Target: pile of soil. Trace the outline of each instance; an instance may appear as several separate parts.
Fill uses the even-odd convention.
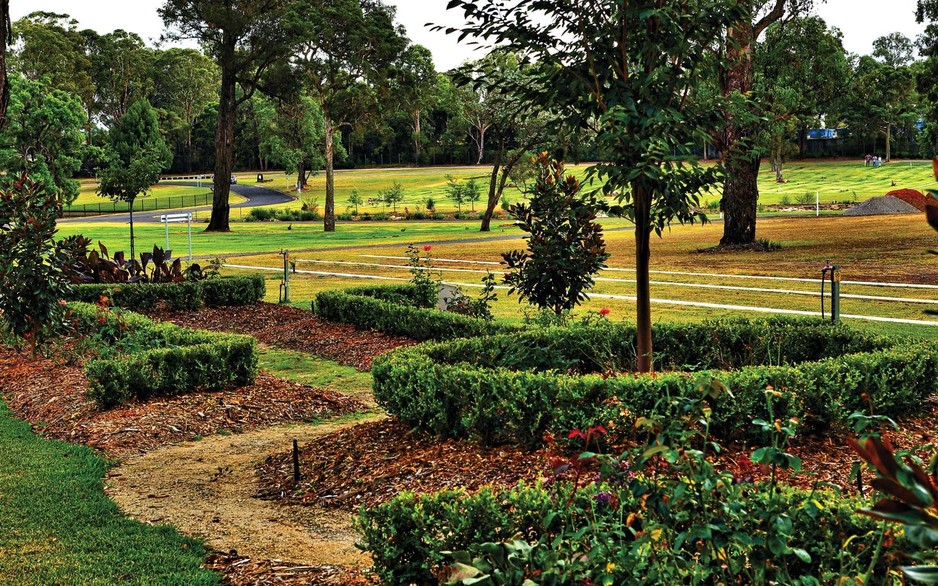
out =
[[[224,308],[206,308],[195,311],[176,311],[163,308],[146,312],[149,317],[192,328],[252,335],[260,342],[268,345],[315,354],[364,371],[369,370],[373,359],[379,355],[399,347],[414,345],[416,341],[406,338],[390,336],[371,330],[361,330],[352,325],[329,322],[318,318],[310,312],[289,306],[267,303],[259,303],[254,305]]]
[[[10,408],[20,417],[33,424],[34,428],[54,438],[95,447],[111,457],[121,458],[148,451],[161,446],[224,432],[235,433],[276,424],[314,420],[361,411],[366,408],[364,404],[343,394],[293,383],[261,372],[252,385],[230,390],[190,393],[185,395],[132,402],[101,412],[86,395],[87,381],[80,367],[47,358],[36,358],[8,349],[0,349],[0,388]]]
[[[901,199],[889,196],[883,196],[881,197],[873,197],[855,206],[844,212],[844,216],[861,216],[920,213],[921,210]]]
[[[926,195],[914,189],[899,189],[887,193],[886,196],[896,198],[910,204],[920,211],[925,211],[927,206],[938,205],[938,201],[930,195]]]

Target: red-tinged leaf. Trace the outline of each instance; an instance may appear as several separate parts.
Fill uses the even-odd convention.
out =
[[[894,500],[886,499],[877,503],[874,507],[867,509],[861,509],[857,512],[876,518],[883,519],[909,525],[920,525],[931,526],[935,523],[936,519],[917,508]]]
[[[871,486],[876,489],[899,499],[901,502],[920,507],[925,507],[931,504],[923,501],[910,490],[891,479],[883,478],[878,478],[871,481]]]

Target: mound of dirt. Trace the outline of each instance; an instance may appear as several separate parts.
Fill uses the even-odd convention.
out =
[[[925,211],[927,206],[938,205],[938,201],[930,195],[926,195],[914,189],[901,189],[888,192],[885,196],[894,197],[912,205],[920,211]]]
[[[881,197],[873,197],[850,209],[843,213],[846,216],[861,216],[920,213],[921,210],[901,199],[889,196],[883,196]]]

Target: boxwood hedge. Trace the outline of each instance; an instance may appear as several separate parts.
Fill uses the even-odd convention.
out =
[[[512,326],[435,309],[436,298],[422,297],[419,288],[410,285],[353,288],[340,291],[327,291],[318,293],[312,304],[313,311],[320,317],[333,321],[352,324],[364,328],[371,328],[387,334],[402,336],[417,340],[445,340],[457,338],[498,334],[516,330]]]
[[[755,418],[796,417],[811,429],[843,422],[850,413],[872,407],[877,413],[893,416],[915,407],[923,398],[938,391],[938,346],[923,342],[895,346],[892,340],[813,320],[779,318],[759,321],[737,320],[659,325],[653,329],[658,373],[641,375],[628,372],[635,360],[634,326],[599,322],[567,328],[549,328],[402,348],[377,359],[372,367],[377,402],[409,425],[453,437],[474,436],[486,443],[513,442],[534,445],[548,432],[558,436],[601,423],[615,436],[631,432],[635,418],[653,413],[667,415],[674,405],[668,399],[698,392],[699,385],[718,379],[732,392],[715,401],[711,430],[723,438],[748,438],[756,433],[750,422]],[[775,390],[768,398],[765,389],[771,386]],[[768,399],[774,410],[770,417]]]
[[[84,367],[89,383],[88,395],[102,408],[108,408],[136,398],[182,394],[196,390],[212,390],[249,384],[254,380],[257,370],[256,340],[252,337],[200,331],[153,321],[141,315],[125,312],[119,314],[93,305],[78,302],[69,304],[76,329],[81,333],[95,336],[104,347],[118,347],[120,352],[104,352],[101,358],[86,361]]]
[[[265,278],[261,275],[241,275],[207,279],[200,281],[187,281],[176,283],[129,283],[107,284],[83,284],[72,288],[71,300],[95,304],[103,294],[108,297],[112,305],[132,310],[151,309],[159,302],[165,302],[170,308],[183,310],[198,309],[203,303],[208,306],[229,306],[254,304],[264,299],[265,293]]]

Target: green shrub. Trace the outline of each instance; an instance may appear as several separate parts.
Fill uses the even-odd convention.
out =
[[[105,308],[81,303],[69,304],[76,330],[81,334],[95,338],[103,347],[101,357],[85,362],[85,372],[89,382],[88,395],[102,408],[107,408],[135,399],[183,394],[196,390],[210,390],[250,384],[256,375],[257,366],[256,341],[252,337],[200,331],[157,322],[133,313],[111,311]],[[117,352],[109,352],[108,346],[119,348]]]
[[[200,283],[187,281],[179,283],[143,283],[103,284],[86,284],[74,286],[69,296],[70,300],[88,303],[97,303],[101,296],[106,296],[111,304],[115,306],[129,309],[150,309],[156,306],[158,302],[163,301],[171,308],[181,310],[198,309],[201,302]]]
[[[230,276],[216,279],[210,279],[200,282],[202,299],[206,306],[231,306],[252,305],[263,300],[266,293],[266,282],[263,275],[253,274],[249,275]]]
[[[655,375],[635,375],[628,372],[635,359],[633,326],[600,323],[567,328],[546,328],[400,349],[376,359],[372,367],[375,397],[380,405],[409,425],[452,437],[474,436],[486,443],[511,442],[534,445],[548,432],[561,437],[571,430],[602,423],[617,437],[632,433],[635,417],[670,413],[674,404],[664,399],[692,396],[701,377],[717,378],[734,394],[715,399],[712,433],[727,438],[755,438],[761,433],[747,425],[755,418],[772,419],[766,409],[763,390],[771,385],[778,393],[774,417],[795,417],[814,430],[842,422],[853,411],[866,409],[869,400],[879,414],[898,416],[938,390],[938,349],[930,343],[913,343],[893,348],[887,339],[822,324],[819,320],[774,319],[761,322],[734,320],[696,324],[668,324],[654,328],[655,344],[663,371],[678,370]]]
[[[198,309],[203,303],[208,306],[232,306],[253,304],[263,300],[265,293],[265,278],[261,275],[244,275],[174,283],[151,283],[89,284],[74,286],[68,296],[70,300],[88,303],[96,303],[104,295],[113,306],[134,310],[152,309],[160,302],[165,302],[171,309],[184,310]]]
[[[364,328],[371,328],[387,334],[403,336],[418,340],[440,340],[493,334],[513,331],[512,327],[475,318],[429,308],[437,302],[410,285],[386,287],[365,287],[340,291],[329,291],[318,293],[312,305],[315,314],[328,320],[351,324]]]
[[[361,546],[371,554],[375,570],[385,585],[436,585],[446,578],[454,559],[443,552],[466,550],[480,556],[482,544],[519,538],[530,543],[540,543],[562,556],[567,547],[577,547],[568,540],[575,534],[579,540],[605,535],[618,544],[613,549],[617,558],[582,556],[579,569],[601,572],[616,562],[618,583],[657,583],[653,580],[641,582],[642,573],[683,570],[677,568],[654,568],[654,560],[645,558],[641,550],[630,547],[629,529],[624,525],[631,512],[641,518],[642,510],[628,491],[594,483],[575,492],[566,484],[550,488],[522,486],[506,491],[484,490],[474,496],[453,490],[421,496],[406,492],[379,506],[361,511],[356,523],[363,536]],[[868,568],[876,542],[876,521],[853,514],[863,504],[860,499],[846,498],[832,491],[812,492],[783,488],[778,495],[793,519],[791,545],[809,552],[811,563],[791,562],[793,575],[836,575],[845,566]],[[769,507],[768,493],[753,486],[743,489],[746,499],[726,505],[736,508],[734,521],[716,520],[739,534],[757,534],[762,511]],[[600,493],[614,496],[615,507],[601,505]],[[668,513],[678,518],[685,514],[699,515],[699,511],[672,510]],[[692,557],[696,541],[691,539],[684,546]],[[774,558],[764,543],[753,547]],[[529,573],[552,568],[527,566]],[[851,546],[844,542],[854,535]]]
[[[269,221],[274,219],[276,214],[275,211],[269,208],[258,207],[251,209],[247,218],[246,221]]]

